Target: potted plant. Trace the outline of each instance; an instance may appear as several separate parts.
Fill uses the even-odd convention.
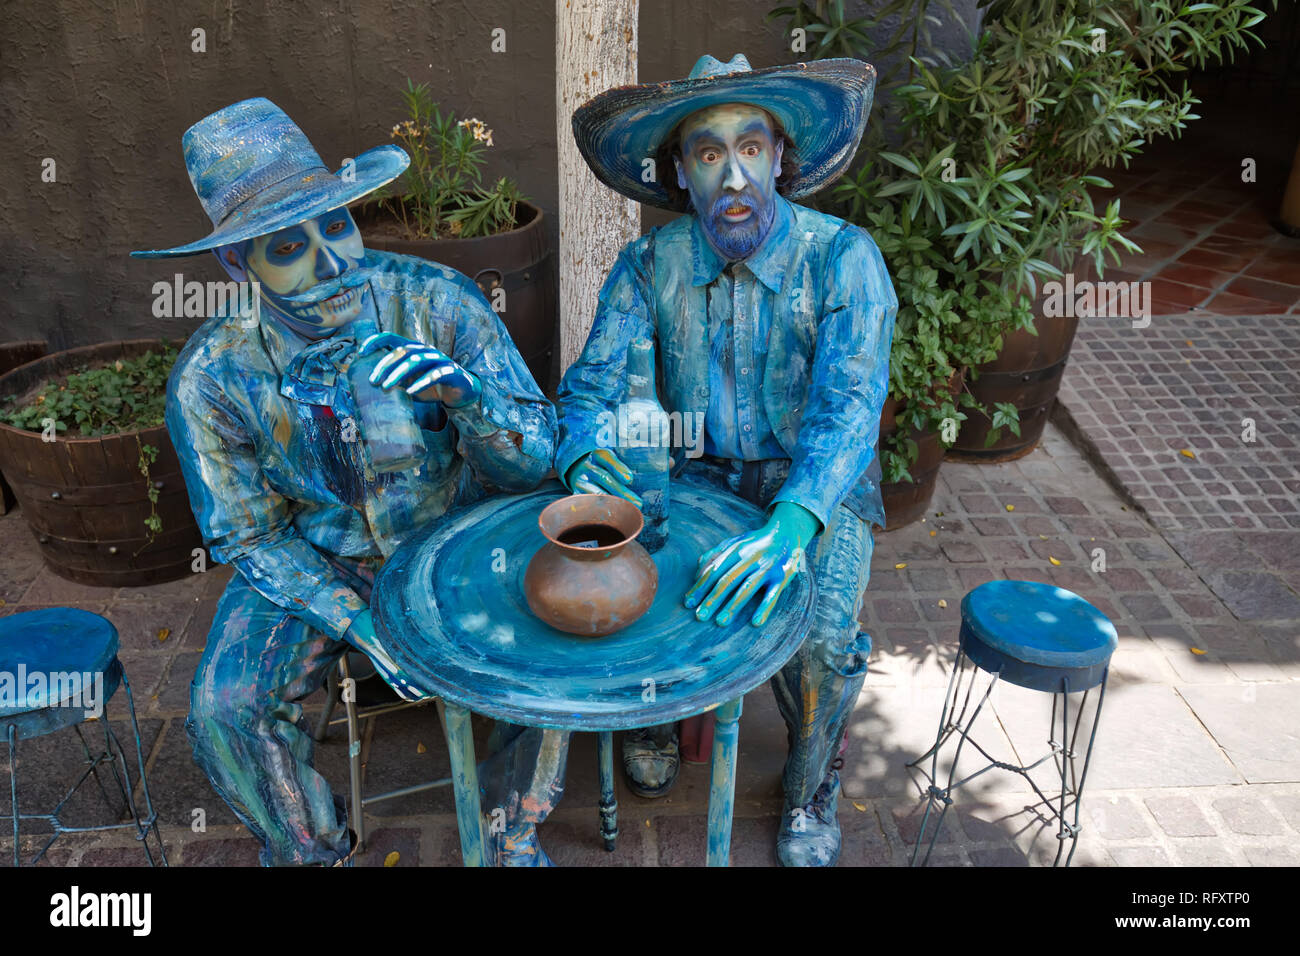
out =
[[[165,342],[144,340],[101,344],[51,354],[0,376],[0,462],[49,568],[56,574],[81,583],[113,587],[146,585],[179,578],[190,572],[203,541],[192,514],[180,466],[163,423],[166,380],[178,352]]]
[[[405,118],[392,127],[392,136],[411,155],[411,164],[400,178],[381,192],[360,202],[354,211],[367,247],[418,256],[453,268],[474,279],[503,322],[538,384],[547,389],[557,322],[556,299],[546,224],[541,210],[523,197],[514,181],[504,176],[487,188],[481,182],[486,150],[493,146],[493,132],[478,118],[460,119],[434,102],[427,84],[414,85],[409,79],[402,94]]]
[[[1111,187],[1091,170],[1129,159],[1151,135],[1177,135],[1195,102],[1188,89],[1174,93],[1168,75],[1217,55],[1225,43],[1241,47],[1262,15],[1244,0],[1218,4],[1080,2],[1063,9],[1024,0],[987,0],[971,58],[958,64],[934,48],[929,34],[932,6],[958,19],[948,0],[897,0],[881,5],[872,17],[849,18],[840,0],[771,11],[818,40],[808,55],[898,59],[882,77],[879,100],[855,168],[825,203],[828,210],[868,229],[884,254],[900,298],[889,377],[899,427],[881,437],[887,512],[924,450],[916,434],[936,435],[939,445],[952,445],[961,431],[998,455],[1031,450],[1046,419],[1074,326],[1045,331],[1033,308],[1042,281],[1061,277],[1081,254],[1102,274],[1107,253],[1118,264],[1121,250],[1142,251],[1122,234],[1118,200],[1096,209],[1091,191]],[[1027,373],[1046,382],[1036,393],[1019,396],[980,386],[981,372],[995,362],[1014,365],[1021,360],[1003,355],[1007,340],[1052,341],[1051,355],[1031,347],[1027,368],[1000,369],[1022,383]],[[869,34],[877,22],[894,17],[900,24],[885,45],[872,49]],[[1033,435],[1021,427],[1021,409],[1034,410]],[[904,495],[909,514],[919,515],[916,490]],[[950,383],[965,369],[965,386],[954,397]]]

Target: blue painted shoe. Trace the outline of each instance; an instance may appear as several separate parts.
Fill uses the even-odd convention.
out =
[[[777,839],[777,856],[781,865],[789,867],[833,867],[838,860],[841,848],[841,831],[837,816],[837,805],[841,787],[837,770],[832,769],[815,794],[813,800],[803,808],[796,808],[787,804]]]
[[[555,867],[554,863],[541,847],[535,825],[531,824],[522,824],[512,833],[501,832],[489,834],[489,858],[497,867]]]
[[[646,798],[656,798],[667,794],[675,784],[680,770],[679,742],[675,723],[670,735],[658,732],[659,728],[648,728],[625,732],[622,743],[623,764],[629,788],[637,795]]]

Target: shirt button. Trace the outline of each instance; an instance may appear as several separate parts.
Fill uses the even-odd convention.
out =
[[[749,432],[752,430],[751,425],[746,424],[743,429],[747,432]]]
[[[743,375],[747,375],[750,369],[746,368],[742,368],[741,370],[741,374]]]

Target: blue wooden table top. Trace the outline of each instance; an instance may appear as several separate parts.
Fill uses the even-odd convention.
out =
[[[389,559],[377,579],[371,601],[379,640],[416,687],[480,714],[529,726],[590,731],[631,729],[672,721],[703,712],[742,695],[770,678],[798,649],[810,620],[816,588],[810,573],[796,575],[762,629],[748,623],[757,598],[727,626],[698,621],[681,603],[696,577],[698,556],[724,539],[760,527],[765,516],[747,501],[701,485],[672,483],[669,543],[654,556],[660,583],[651,609],[630,627],[606,637],[588,638],[559,632],[532,615],[523,596],[522,581],[528,563],[545,541],[536,523],[543,507],[568,494],[558,482],[549,482],[530,494],[493,496],[452,514],[413,534]]]

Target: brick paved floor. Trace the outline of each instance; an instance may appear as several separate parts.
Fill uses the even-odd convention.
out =
[[[1190,123],[1181,140],[1156,140],[1126,169],[1101,170],[1116,188],[1093,191],[1099,206],[1118,197],[1122,217],[1129,222],[1122,233],[1142,247],[1142,255],[1126,256],[1117,268],[1106,269],[1105,280],[1151,280],[1155,316],[1208,311],[1218,314],[1256,316],[1300,312],[1300,240],[1281,235],[1269,223],[1278,212],[1300,129],[1300,116],[1284,96],[1271,103],[1259,92],[1217,91],[1195,110],[1203,119]],[[1252,178],[1243,181],[1243,163],[1252,163]]]
[[[1115,494],[1054,427],[1041,447],[1019,462],[981,466],[946,463],[928,519],[879,538],[863,617],[876,643],[867,684],[853,718],[841,809],[845,865],[905,865],[918,821],[918,785],[904,766],[931,744],[956,640],[959,598],[982,581],[1005,576],[1051,581],[1081,593],[1112,617],[1121,635],[1088,785],[1078,863],[1098,865],[1289,865],[1300,862],[1300,658],[1294,634],[1242,624],[1157,528]],[[152,788],[172,862],[184,865],[255,865],[257,847],[194,767],[183,725],[189,684],[219,592],[230,574],[224,568],[152,588],[106,590],[72,585],[40,568],[29,532],[16,512],[0,520],[0,615],[52,603],[77,605],[108,615],[122,632],[122,659],[136,690]],[[597,783],[593,737],[579,734],[571,751],[566,798],[542,830],[545,844],[558,863],[572,865],[691,865],[703,862],[707,769],[687,765],[674,793],[658,802],[639,799],[620,786],[621,834],[619,852],[607,855],[597,842]],[[1055,851],[1056,843],[1020,779],[987,773],[959,794],[933,855],[934,864],[1022,866]],[[772,865],[786,736],[769,691],[762,687],[745,699],[732,861],[739,865]],[[366,865],[455,864],[459,855],[451,796],[446,789],[375,806]],[[433,710],[421,708],[377,718],[365,729],[363,754],[369,790],[386,789],[444,775],[447,757]],[[979,739],[995,756],[1030,760],[1044,750],[1048,715],[1039,696],[1007,686],[996,693]],[[19,779],[33,782],[24,810],[56,800],[55,779],[73,772],[75,740],[59,737],[35,741],[22,760]],[[69,837],[55,844],[54,865],[140,864],[144,859],[127,835]],[[318,749],[317,764],[339,793],[346,793],[345,743],[337,732]],[[0,792],[7,792],[7,762],[0,762]],[[204,832],[192,830],[196,809],[203,811]],[[90,800],[83,809],[89,821],[100,809]],[[121,701],[114,700],[108,715],[121,718]],[[10,848],[0,836],[0,860]],[[319,713],[319,694],[307,709]]]

